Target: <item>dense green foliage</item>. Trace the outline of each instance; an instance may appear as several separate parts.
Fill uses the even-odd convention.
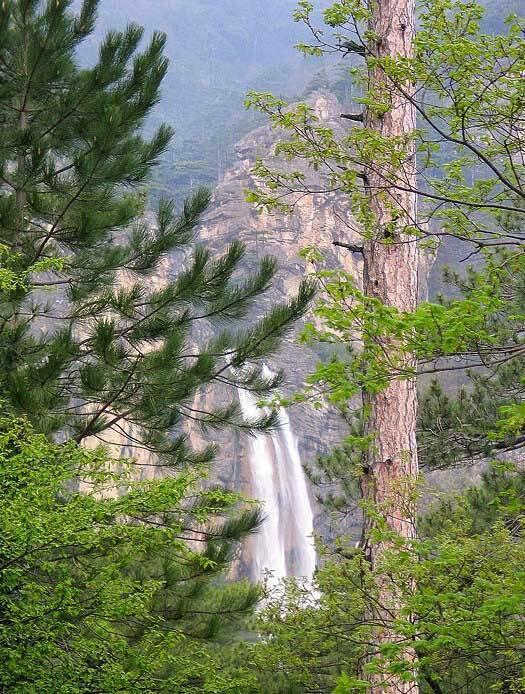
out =
[[[86,451],[74,443],[55,445],[24,422],[3,418],[0,423],[0,483],[2,494],[0,561],[0,652],[1,656],[0,687],[8,692],[153,692],[244,691],[242,680],[228,682],[221,677],[205,640],[251,610],[259,595],[256,587],[239,583],[223,588],[213,583],[229,563],[238,540],[257,523],[257,510],[243,509],[237,496],[217,489],[195,492],[195,474],[132,484],[134,465],[121,459],[118,473],[113,471],[104,450]],[[83,479],[83,492],[69,491],[72,479]]]
[[[325,562],[312,587],[302,588],[291,582],[284,593],[276,595],[262,617],[260,629],[272,637],[254,652],[258,667],[279,668],[282,678],[275,691],[360,691],[355,673],[370,637],[365,607],[375,596],[378,582],[387,577],[404,604],[403,614],[390,625],[415,643],[421,691],[482,693],[490,691],[521,692],[525,683],[521,649],[525,608],[525,588],[523,581],[525,479],[520,466],[502,463],[506,453],[523,449],[523,369],[521,356],[522,322],[523,254],[500,252],[487,257],[485,266],[464,274],[446,273],[462,293],[452,301],[469,302],[480,286],[491,293],[498,308],[491,312],[481,311],[482,324],[470,351],[462,355],[470,378],[457,394],[446,392],[437,380],[423,393],[420,406],[418,444],[421,461],[426,468],[446,470],[496,457],[500,459],[482,477],[481,483],[460,496],[438,495],[422,480],[415,494],[429,511],[419,518],[419,540],[405,544],[382,527],[376,537],[395,542],[376,576],[371,576],[359,548],[351,549],[359,531],[361,451],[368,443],[361,438],[360,418],[352,418],[352,410],[345,412],[353,431],[342,446],[320,460],[309,470],[312,481],[319,483],[321,502],[332,516],[337,538],[323,550]],[[402,649],[384,649],[376,654],[375,666],[387,672],[403,667]],[[406,615],[413,616],[413,625],[407,632]],[[322,493],[328,482],[331,493]],[[482,340],[489,333],[491,341]]]
[[[376,576],[372,576],[359,551],[349,552],[343,537],[334,548],[325,550],[326,565],[319,571],[313,586],[299,586],[291,580],[282,594],[276,594],[261,617],[258,629],[272,637],[254,647],[251,654],[263,680],[276,670],[281,676],[275,680],[275,692],[337,692],[341,694],[367,690],[355,677],[356,667],[369,642],[372,624],[367,623],[365,605],[376,596],[377,582],[387,576],[391,586],[403,598],[404,610],[391,625],[416,647],[421,690],[424,694],[462,692],[481,694],[488,692],[521,692],[525,684],[522,653],[525,594],[523,567],[525,540],[523,533],[524,477],[510,466],[499,465],[485,475],[481,485],[456,498],[440,501],[420,524],[420,539],[406,544],[399,540],[388,554]],[[374,667],[384,671],[407,671],[402,654],[407,640],[375,653]],[[414,615],[413,622],[407,622],[406,614]]]
[[[523,328],[523,292],[524,262],[523,254],[499,251],[487,256],[483,268],[469,268],[466,273],[446,272],[449,279],[465,298],[465,302],[472,302],[478,287],[488,287],[494,299],[493,311],[484,311],[478,333],[469,343],[460,363],[468,373],[467,386],[460,389],[453,397],[445,392],[439,381],[434,381],[422,400],[420,411],[420,443],[423,461],[430,467],[443,468],[474,462],[495,452],[518,450],[523,447]]]

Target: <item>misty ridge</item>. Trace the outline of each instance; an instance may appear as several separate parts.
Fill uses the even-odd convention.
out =
[[[175,128],[175,137],[159,171],[155,173],[157,194],[175,195],[180,202],[189,189],[203,184],[214,187],[233,158],[233,146],[244,134],[264,123],[264,119],[243,107],[245,96],[252,89],[272,92],[286,99],[299,98],[323,60],[308,61],[295,50],[294,45],[305,38],[308,32],[290,19],[296,4],[294,0],[226,0],[219,2],[200,0],[164,0],[129,2],[125,0],[108,0],[101,3],[96,31],[81,47],[79,61],[89,63],[96,54],[96,47],[108,29],[121,29],[133,21],[145,28],[145,39],[155,31],[164,31],[167,36],[166,54],[170,62],[168,73],[163,83],[161,101],[151,119],[151,126],[164,121]]]
[[[250,90],[267,91],[290,102],[302,99],[318,84],[333,90],[344,106],[348,99],[345,71],[348,63],[336,55],[305,59],[295,48],[296,43],[309,39],[309,32],[302,24],[292,22],[291,16],[298,3],[293,0],[151,0],[104,0],[100,5],[96,30],[81,47],[79,61],[89,63],[95,57],[98,44],[108,29],[123,29],[129,22],[144,26],[146,39],[156,30],[167,34],[166,55],[171,63],[163,84],[161,101],[150,120],[152,128],[163,121],[175,128],[175,138],[159,169],[155,172],[154,195],[175,195],[180,203],[189,189],[204,185],[212,187],[219,181],[234,157],[233,147],[240,138],[266,121],[258,113],[244,109],[244,99]],[[492,31],[502,29],[505,15],[518,9],[520,0],[506,0],[497,11],[491,3],[485,21]],[[314,17],[319,18],[323,10],[331,4],[328,0],[316,3]],[[73,7],[78,7],[81,0],[75,0]]]

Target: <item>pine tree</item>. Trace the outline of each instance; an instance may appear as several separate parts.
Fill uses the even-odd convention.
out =
[[[243,245],[236,241],[218,258],[193,243],[195,228],[208,203],[210,193],[201,189],[178,209],[169,201],[161,201],[155,216],[148,211],[145,193],[152,171],[173,136],[164,125],[147,138],[147,120],[160,97],[160,87],[167,68],[163,34],[155,34],[142,50],[140,26],[106,34],[94,66],[83,68],[77,64],[78,47],[94,30],[98,0],[85,0],[75,15],[70,0],[16,0],[3,2],[0,17],[0,133],[2,138],[0,216],[0,378],[3,437],[1,483],[5,508],[0,552],[1,648],[12,666],[1,674],[9,690],[124,691],[248,691],[246,683],[220,676],[216,651],[206,643],[237,628],[259,599],[257,587],[224,581],[240,542],[260,524],[260,513],[224,489],[199,489],[203,464],[213,460],[214,447],[193,451],[187,440],[187,425],[207,427],[238,426],[248,431],[273,427],[275,415],[248,422],[242,418],[235,397],[206,412],[193,404],[200,392],[237,385],[265,394],[283,378],[264,379],[257,362],[278,348],[281,337],[304,311],[312,294],[312,284],[303,283],[297,296],[257,320],[251,318],[257,298],[270,286],[277,264],[265,257],[255,275],[242,273]],[[78,443],[125,442],[127,454],[139,459],[111,461],[99,452],[82,451]],[[139,482],[135,471],[142,455],[157,466],[197,469]],[[77,479],[83,479],[84,495],[71,492]]]
[[[504,247],[485,253],[483,266],[472,266],[461,272],[445,269],[445,279],[454,292],[459,294],[464,302],[476,302],[480,290],[484,291],[494,299],[493,306],[481,315],[477,338],[465,344],[452,364],[446,364],[434,369],[432,365],[426,366],[430,374],[434,370],[437,374],[422,398],[418,429],[422,461],[428,469],[448,469],[468,466],[493,457],[503,457],[510,452],[521,451],[525,445],[525,412],[523,393],[525,364],[523,356],[523,290],[525,275],[524,254],[512,252]],[[447,387],[441,374],[450,368],[462,378],[460,387]],[[453,300],[441,296],[440,303],[444,306],[450,305]]]
[[[93,32],[98,1],[86,0],[75,15],[68,0],[3,2],[0,29],[0,118],[2,195],[0,199],[0,243],[11,253],[11,269],[21,275],[40,261],[54,261],[46,271],[32,274],[32,280],[1,303],[0,371],[2,395],[18,413],[26,414],[41,432],[61,434],[80,442],[92,436],[104,441],[127,436],[138,449],[144,448],[168,465],[210,461],[212,449],[192,453],[182,429],[184,421],[195,421],[205,426],[273,426],[273,415],[255,423],[244,423],[234,400],[208,413],[194,410],[191,403],[200,389],[239,382],[262,393],[275,384],[262,378],[256,360],[275,350],[282,335],[303,311],[311,295],[311,287],[303,283],[297,297],[275,309],[256,323],[248,319],[256,298],[268,288],[277,268],[272,258],[264,258],[256,275],[238,275],[245,248],[236,241],[217,259],[201,246],[188,250],[196,226],[209,201],[209,194],[201,189],[177,211],[171,201],[160,201],[154,224],[145,215],[144,186],[173,134],[164,124],[148,138],[143,133],[147,118],[158,101],[167,63],[163,53],[165,36],[157,32],[141,51],[142,29],[135,25],[106,34],[94,66],[82,68],[77,65],[77,48]],[[156,288],[152,282],[165,260],[174,267],[164,285]],[[211,324],[215,336],[195,348],[195,334]]]

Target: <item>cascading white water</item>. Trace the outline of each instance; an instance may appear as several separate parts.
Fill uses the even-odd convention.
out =
[[[250,441],[250,468],[254,497],[260,501],[266,518],[254,540],[253,570],[256,578],[261,578],[267,571],[271,573],[274,580],[291,576],[311,578],[317,565],[313,537],[313,513],[296,439],[294,435],[288,413],[282,408],[279,413],[280,427],[271,434],[258,434]],[[256,398],[246,390],[239,389],[239,397],[243,415],[252,420],[261,414]],[[264,377],[271,377],[271,372],[264,366]]]

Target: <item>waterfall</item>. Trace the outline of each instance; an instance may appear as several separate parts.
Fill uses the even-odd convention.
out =
[[[249,460],[253,496],[261,502],[265,519],[254,540],[253,573],[258,580],[269,570],[274,580],[291,576],[311,578],[315,569],[316,557],[313,539],[313,513],[297,443],[288,414],[283,408],[279,412],[279,428],[271,434],[258,434],[250,441]],[[260,415],[256,398],[246,390],[239,389],[239,396],[242,412],[246,418],[253,419]],[[265,377],[273,375],[265,366]]]

